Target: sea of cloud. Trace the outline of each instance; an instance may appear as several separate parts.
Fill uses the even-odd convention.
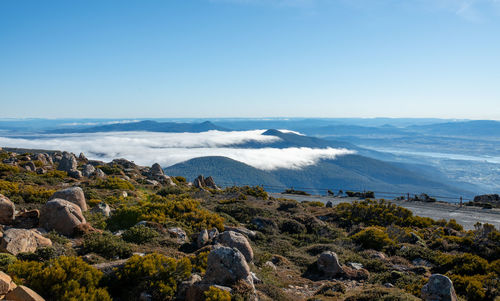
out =
[[[37,149],[58,150],[66,150],[78,154],[82,152],[91,159],[107,161],[117,158],[125,158],[141,165],[150,165],[157,162],[165,167],[194,158],[208,156],[224,156],[247,164],[263,170],[272,170],[281,168],[298,169],[317,163],[320,159],[334,159],[338,156],[355,153],[351,150],[343,149],[325,148],[321,149],[304,147],[278,148],[269,147],[265,144],[281,140],[276,136],[261,135],[265,130],[253,130],[251,131],[234,131],[230,132],[212,131],[197,133],[168,133],[146,132],[122,132],[88,133],[50,135],[39,135],[35,137],[0,137],[0,146]],[[238,148],[238,145],[247,142],[257,142],[262,143],[263,148]]]

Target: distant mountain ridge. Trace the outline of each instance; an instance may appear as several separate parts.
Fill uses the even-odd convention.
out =
[[[218,156],[202,157],[196,158],[164,168],[166,173],[172,175],[180,175],[191,181],[200,174],[213,177],[220,186],[243,185],[264,185],[275,188],[275,190],[282,190],[286,187],[308,188],[319,193],[320,189],[369,190],[418,194],[424,192],[432,195],[459,196],[472,196],[473,193],[455,186],[443,184],[437,177],[433,179],[426,175],[420,175],[418,171],[414,172],[404,167],[391,163],[356,155],[344,155],[332,160],[321,160],[317,164],[305,167],[299,170],[291,169],[278,169],[270,171],[263,171],[233,159]]]
[[[198,123],[188,123],[166,122],[160,122],[148,120],[125,123],[119,123],[87,127],[81,127],[62,129],[49,130],[48,133],[54,133],[58,134],[65,133],[88,133],[105,132],[128,131],[138,131],[161,132],[173,132],[171,133],[189,132],[198,133],[213,130],[228,131],[228,129],[216,125],[209,121]]]

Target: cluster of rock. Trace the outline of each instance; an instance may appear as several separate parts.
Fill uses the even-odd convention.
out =
[[[22,252],[35,252],[38,248],[51,246],[53,243],[42,235],[48,231],[54,230],[60,234],[67,236],[72,236],[79,227],[86,225],[91,228],[86,222],[83,212],[87,210],[87,206],[83,190],[79,187],[72,187],[55,192],[41,210],[20,211],[16,216],[15,204],[6,197],[0,194],[0,222],[5,228],[0,234],[0,250],[11,254],[16,255]]]
[[[54,152],[50,154],[46,153],[38,153],[30,155],[20,155],[14,152],[9,153],[9,158],[2,160],[3,163],[15,166],[19,165],[25,169],[40,174],[45,174],[48,170],[52,170],[55,163],[57,166],[57,170],[66,172],[69,176],[80,180],[83,177],[106,177],[103,171],[95,167],[91,164],[88,164],[89,161],[82,152],[78,158],[72,153],[66,152]],[[80,171],[78,168],[80,162],[82,165]]]
[[[193,186],[200,189],[205,190],[208,188],[211,189],[220,190],[220,189],[216,184],[213,178],[210,176],[206,178],[203,177],[203,175],[199,175],[196,179],[193,180]]]
[[[39,295],[28,287],[21,285],[17,286],[13,281],[10,276],[1,271],[0,272],[0,299],[12,301],[43,301],[44,299]]]
[[[39,153],[31,155],[20,155],[14,152],[9,153],[9,158],[2,160],[2,163],[14,166],[20,166],[29,171],[38,173],[39,174],[45,174],[48,170],[52,169],[53,162],[53,158],[49,154],[45,153]],[[37,166],[36,162],[42,166]]]
[[[240,233],[233,231],[226,231],[219,233],[216,228],[209,231],[205,229],[198,236],[197,244],[199,249],[211,243],[211,250],[207,259],[207,269],[204,277],[202,278],[198,275],[193,275],[189,280],[182,284],[179,292],[180,296],[186,300],[202,300],[204,291],[208,290],[212,286],[231,292],[231,286],[236,284],[246,286],[252,293],[254,299],[256,299],[256,293],[254,283],[259,280],[250,270],[249,264],[253,263],[253,250],[247,237]]]
[[[161,166],[157,163],[154,163],[150,169],[145,171],[144,174],[147,178],[150,184],[156,185],[159,183],[165,184],[169,186],[176,186],[176,185],[170,177],[166,175],[165,174]]]

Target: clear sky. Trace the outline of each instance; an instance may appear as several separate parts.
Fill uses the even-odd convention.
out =
[[[500,119],[500,0],[156,0],[90,0],[80,1],[0,0],[0,117],[108,117],[112,118],[179,117],[262,117],[277,116],[300,117],[427,117]]]

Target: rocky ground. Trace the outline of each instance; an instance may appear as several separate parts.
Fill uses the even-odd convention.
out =
[[[492,224],[480,224],[467,231],[455,220],[435,219],[415,216],[410,210],[384,201],[363,200],[325,204],[316,200],[304,202],[280,195],[269,195],[259,187],[235,187],[220,189],[211,177],[198,177],[191,182],[183,178],[166,175],[158,164],[148,167],[139,166],[122,158],[109,162],[88,160],[84,154],[76,155],[65,152],[36,152],[16,153],[0,150],[0,298],[11,300],[417,300],[496,300],[500,293],[500,233]]]

